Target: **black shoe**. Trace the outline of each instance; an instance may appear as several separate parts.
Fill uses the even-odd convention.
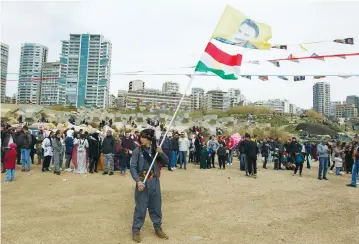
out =
[[[88,172],[91,174],[92,174],[95,172],[93,171]]]
[[[93,171],[96,173],[98,173],[98,170]]]
[[[216,168],[213,164],[212,168]]]
[[[45,172],[47,171],[44,169],[42,169],[43,174]]]
[[[172,169],[168,169],[168,171],[174,171]]]
[[[323,178],[324,180],[328,180],[328,178],[324,177]]]
[[[357,188],[357,186],[355,185],[349,184],[345,185],[349,187]]]
[[[112,172],[109,173],[110,176],[115,174]]]
[[[322,177],[318,177],[319,180],[322,180]]]
[[[107,175],[109,173],[105,171],[105,172],[102,173],[102,175]]]

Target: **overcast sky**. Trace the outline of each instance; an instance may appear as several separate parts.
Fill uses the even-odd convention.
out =
[[[161,88],[163,81],[174,81],[180,83],[180,89],[184,90],[189,79],[185,76],[132,76],[114,75],[120,72],[143,70],[153,73],[192,73],[191,69],[172,69],[181,67],[195,65],[206,45],[227,3],[241,11],[255,20],[266,23],[272,27],[272,44],[293,44],[314,41],[330,40],[354,36],[356,45],[346,45],[329,42],[320,44],[303,45],[309,52],[302,51],[296,44],[285,51],[277,50],[264,51],[260,50],[241,50],[245,60],[263,60],[275,58],[285,58],[290,54],[297,56],[309,56],[313,53],[322,54],[359,53],[359,2],[339,1],[299,1],[286,1],[278,2],[274,1],[204,0],[112,0],[64,1],[1,1],[1,41],[10,46],[8,73],[18,73],[21,43],[30,42],[40,43],[49,47],[49,62],[58,60],[61,47],[61,40],[68,39],[70,33],[86,33],[103,34],[105,38],[111,41],[113,46],[112,61],[111,94],[117,94],[117,89],[127,89],[129,80],[140,79],[145,80],[147,88]],[[250,80],[224,81],[216,77],[196,77],[191,87],[201,87],[206,90],[220,87],[223,91],[232,88],[239,88],[249,100],[254,101],[275,98],[288,99],[293,103],[304,108],[312,107],[312,87],[315,81],[310,76],[301,82],[285,81],[272,77],[268,82],[263,82],[254,77]],[[269,62],[263,62],[259,65],[243,63],[242,74],[291,75],[359,74],[359,57],[349,57],[345,59],[328,59],[324,62],[317,60],[304,60],[299,63],[284,61],[279,69]],[[345,100],[346,95],[359,95],[359,76],[346,79],[330,77],[321,80],[330,82],[332,100]],[[17,81],[9,81],[6,93],[10,96],[17,91]],[[8,74],[8,80],[17,80],[19,76]],[[230,47],[223,47],[229,51]]]

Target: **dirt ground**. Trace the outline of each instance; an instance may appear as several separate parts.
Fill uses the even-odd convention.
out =
[[[187,171],[179,170],[172,172],[163,169],[161,179],[163,210],[163,226],[170,239],[166,241],[155,238],[149,215],[141,232],[142,243],[178,243],[182,244],[239,243],[249,244],[253,243],[328,244],[344,243],[349,244],[359,243],[359,189],[349,188],[344,185],[349,183],[349,175],[340,176],[329,175],[329,181],[320,181],[316,180],[317,166],[310,170],[304,169],[303,177],[292,177],[290,171],[274,171],[271,164],[268,170],[259,168],[258,179],[246,178],[238,168],[238,162],[224,170],[214,169],[202,171],[190,164]],[[66,172],[59,176],[49,173],[41,173],[40,168],[35,166],[29,177],[17,169],[16,174],[16,181],[2,186],[2,244],[88,244],[106,244],[131,243],[131,228],[134,205],[134,183],[130,175],[122,177],[117,174],[113,176],[104,176],[100,174],[83,176]]]

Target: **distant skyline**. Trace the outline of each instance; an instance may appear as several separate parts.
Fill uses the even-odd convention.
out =
[[[1,42],[9,45],[9,58],[8,73],[19,73],[20,44],[27,42],[41,43],[49,48],[49,61],[58,61],[61,50],[61,40],[66,40],[71,33],[88,33],[104,35],[113,44],[111,86],[110,93],[116,95],[119,89],[127,90],[129,81],[139,79],[145,81],[147,87],[161,89],[163,81],[179,82],[181,93],[189,80],[188,76],[116,75],[116,73],[144,70],[153,73],[192,73],[192,68],[178,68],[192,66],[196,64],[217,23],[227,2],[252,18],[268,24],[272,27],[273,38],[269,41],[272,45],[298,43],[353,37],[355,45],[347,45],[330,42],[329,43],[304,45],[308,52],[304,52],[297,46],[293,46],[291,50],[278,50],[262,51],[245,49],[240,51],[246,60],[264,60],[274,58],[284,58],[291,54],[295,56],[309,56],[313,53],[322,54],[354,53],[359,51],[359,17],[357,13],[359,2],[337,1],[333,2],[295,1],[281,2],[247,1],[229,0],[225,2],[218,0],[207,1],[203,0],[190,1],[186,0],[169,2],[164,0],[142,1],[99,1],[89,0],[85,1],[59,1],[29,2],[7,1],[1,3]],[[285,81],[274,77],[264,82],[255,77],[250,80],[242,78],[236,81],[224,81],[217,77],[209,77],[197,76],[191,87],[200,87],[206,90],[220,88],[226,92],[229,88],[239,89],[251,101],[274,99],[287,99],[301,108],[312,108],[312,86],[317,81],[325,81],[331,84],[331,101],[345,101],[347,95],[359,95],[359,77],[344,79],[337,77],[329,77],[319,80],[308,77],[302,82]],[[282,62],[280,69],[267,62],[263,62],[259,65],[245,63],[242,67],[242,74],[291,75],[314,75],[350,73],[359,75],[359,57],[349,57],[346,59],[308,60],[297,63],[288,61]],[[9,97],[17,91],[17,82],[9,81],[6,92]],[[19,75],[9,74],[7,80],[17,80]]]

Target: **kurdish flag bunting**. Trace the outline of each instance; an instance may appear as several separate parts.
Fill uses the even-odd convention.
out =
[[[310,56],[313,57],[318,57],[319,55],[315,53],[314,53]],[[325,61],[324,58],[325,57],[321,57],[319,58],[315,58],[318,60]]]
[[[280,79],[288,81],[288,78],[284,76],[278,76],[279,79],[280,77]]]
[[[280,63],[277,61],[268,61],[277,67],[280,67]]]
[[[294,81],[300,81],[305,80],[305,76],[294,76]]]
[[[269,77],[267,76],[259,76],[258,78],[263,81],[268,81],[269,79]]]
[[[336,39],[332,41],[334,42],[344,44],[354,45],[354,38],[346,38],[344,39]]]
[[[196,72],[211,72],[217,75],[223,79],[230,80],[237,80],[239,74],[242,61],[242,55],[240,54],[232,55],[225,52],[220,49],[211,42],[209,42],[202,56],[195,69]]]

